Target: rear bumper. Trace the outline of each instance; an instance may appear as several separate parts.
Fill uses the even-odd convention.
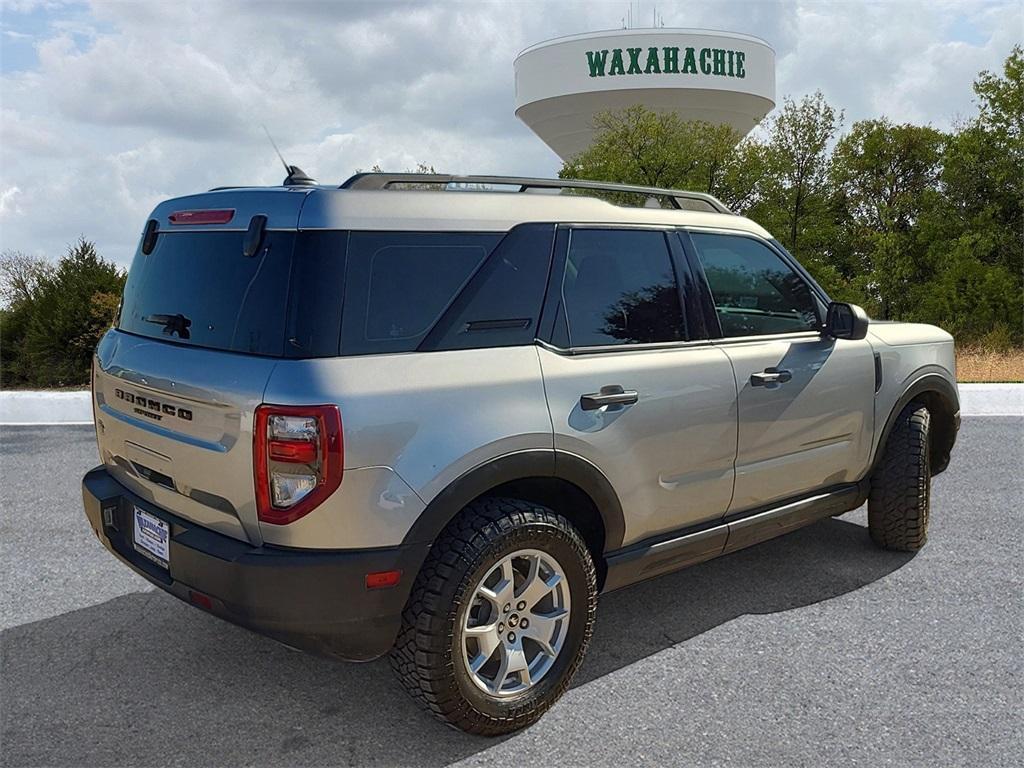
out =
[[[390,650],[399,630],[402,610],[429,545],[322,552],[252,546],[194,524],[156,506],[123,487],[101,466],[87,473],[83,480],[83,502],[91,527],[101,543],[119,559],[156,586],[219,617],[301,649],[350,660],[371,660]],[[136,506],[170,524],[169,569],[165,569],[138,553],[132,542],[133,510]],[[402,576],[398,586],[380,589],[366,589],[365,574],[401,569]]]

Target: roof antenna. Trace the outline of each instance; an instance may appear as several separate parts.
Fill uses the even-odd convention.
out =
[[[317,182],[298,167],[288,164],[274,141],[266,126],[262,125],[264,131],[267,137],[286,170],[286,177],[283,182],[283,186],[315,186]]]

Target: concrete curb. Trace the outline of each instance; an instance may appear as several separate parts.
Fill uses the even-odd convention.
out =
[[[957,387],[961,396],[961,416],[1024,416],[1024,384],[993,384],[980,383],[976,384],[961,384]]]
[[[92,424],[93,420],[89,391],[0,391],[0,425]],[[961,400],[961,412],[963,416],[1024,416],[1024,384],[960,384],[959,389]]]
[[[89,390],[82,391],[0,391],[0,425],[93,424],[93,417]]]

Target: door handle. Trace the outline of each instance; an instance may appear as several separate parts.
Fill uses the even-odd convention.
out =
[[[608,405],[627,405],[637,403],[639,396],[636,390],[624,390],[620,385],[608,385],[602,387],[600,392],[581,395],[580,400],[580,406],[582,410],[595,410]]]
[[[792,379],[792,374],[789,370],[772,367],[768,367],[763,372],[751,374],[750,380],[751,386],[769,386],[767,385],[786,383]]]

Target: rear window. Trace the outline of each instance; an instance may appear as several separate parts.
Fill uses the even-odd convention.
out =
[[[285,231],[266,231],[256,255],[248,257],[243,254],[243,232],[162,232],[150,255],[137,251],[126,284],[118,326],[122,331],[187,345],[259,355],[286,357],[309,357],[337,354],[344,275],[345,240],[336,233],[328,240],[320,233],[299,234]]]
[[[503,238],[505,233],[363,232],[321,230],[304,232],[266,231],[254,257],[243,254],[243,232],[161,232],[150,255],[138,250],[128,276],[118,328],[124,331],[186,345],[257,355],[298,358],[414,351]],[[539,266],[546,270],[549,246],[535,248]]]

